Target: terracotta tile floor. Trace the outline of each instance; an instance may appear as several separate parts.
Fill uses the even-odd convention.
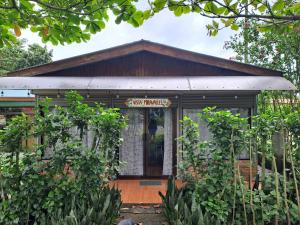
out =
[[[155,181],[159,181],[162,183],[159,185],[140,185],[140,181],[143,181],[141,180],[117,180],[110,183],[110,187],[114,186],[120,190],[121,190],[121,197],[123,204],[159,204],[161,203],[161,199],[159,195],[159,191],[165,194],[167,189],[167,182],[166,178],[161,180],[152,180]],[[181,186],[182,184],[183,183],[179,180],[176,181],[177,186]]]

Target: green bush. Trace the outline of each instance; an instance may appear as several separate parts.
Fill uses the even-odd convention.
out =
[[[67,107],[51,106],[51,100],[47,98],[40,102],[34,118],[30,119],[25,115],[14,118],[5,129],[0,132],[0,144],[6,147],[6,152],[1,159],[0,165],[1,169],[0,178],[1,197],[0,208],[0,224],[112,224],[118,215],[120,204],[120,194],[118,190],[108,188],[108,182],[116,177],[119,165],[115,151],[121,143],[120,133],[125,124],[125,120],[117,109],[104,108],[100,104],[93,107],[83,103],[83,97],[74,92],[70,92],[66,94]],[[34,152],[23,148],[22,141],[32,136],[43,137],[44,142],[36,144]],[[93,135],[92,144],[85,143],[84,138],[88,133]],[[45,160],[42,156],[51,149],[50,159]]]
[[[183,117],[183,134],[179,139],[182,145],[182,160],[179,177],[186,183],[182,189],[176,189],[174,181],[169,181],[168,191],[165,196],[161,195],[163,202],[165,214],[171,225],[184,224],[203,224],[202,215],[219,222],[211,222],[206,224],[214,223],[239,225],[258,224],[298,224],[300,220],[299,175],[299,137],[300,111],[293,111],[280,116],[276,112],[257,116],[253,119],[255,126],[250,127],[247,120],[224,110],[216,110],[212,108],[206,108],[199,116],[206,121],[213,138],[207,142],[200,141],[198,124],[187,117]],[[250,157],[250,165],[255,165],[257,155],[261,155],[264,160],[262,166],[261,188],[247,187],[238,165],[238,155],[246,149]],[[283,148],[283,159],[276,156],[273,149],[272,138],[275,132],[281,132],[286,134],[286,141]],[[277,169],[277,160],[284,160],[284,166],[281,174]],[[271,173],[266,173],[266,160],[271,161],[272,169]],[[256,177],[253,170],[253,177]]]
[[[115,189],[104,188],[101,192],[88,196],[87,195],[87,199],[79,199],[73,198],[73,199],[70,205],[65,205],[63,209],[60,208],[52,213],[51,216],[47,215],[41,219],[41,224],[58,225],[108,225],[112,225],[115,221],[115,220],[119,215],[119,211],[121,204],[119,191]]]

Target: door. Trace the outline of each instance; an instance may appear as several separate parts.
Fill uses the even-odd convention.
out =
[[[145,110],[145,134],[146,138],[145,143],[145,176],[154,177],[158,177],[164,175],[172,175],[172,151],[173,147],[172,128],[172,114],[171,109],[161,108],[150,108]]]
[[[168,108],[143,108],[141,109],[135,108],[123,109],[121,112],[127,117],[127,125],[122,134],[123,142],[119,149],[119,158],[122,163],[120,173],[121,176],[134,176],[157,177],[172,175],[173,163],[173,147],[174,141],[173,132],[174,122],[171,118],[175,118],[172,114],[174,113],[172,109]]]

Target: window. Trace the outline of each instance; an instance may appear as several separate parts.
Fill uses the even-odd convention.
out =
[[[202,109],[183,109],[183,114],[184,116],[188,116],[190,118],[194,121],[198,123],[199,126],[200,138],[201,141],[209,141],[212,136],[212,135],[209,131],[208,126],[207,128],[207,123],[198,116],[199,113],[201,113]],[[230,108],[229,110],[234,114],[235,114],[239,113],[242,118],[248,118],[249,114],[249,108]],[[246,150],[240,154],[239,159],[249,159],[249,155],[247,151]],[[226,110],[226,108],[223,109]]]

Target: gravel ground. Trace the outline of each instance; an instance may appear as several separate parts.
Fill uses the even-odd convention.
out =
[[[128,219],[131,218],[134,222],[139,223],[143,225],[168,225],[162,213],[162,209],[159,205],[156,205],[152,206],[134,206],[122,207],[121,212],[121,216],[120,220],[124,219]]]

